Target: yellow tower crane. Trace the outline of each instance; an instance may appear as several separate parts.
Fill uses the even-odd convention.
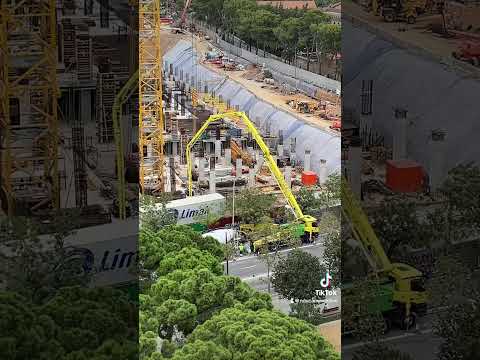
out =
[[[13,217],[15,204],[19,201],[27,201],[32,210],[41,206],[48,206],[52,208],[60,208],[60,195],[58,169],[59,130],[57,112],[57,101],[59,94],[56,71],[57,63],[57,45],[56,0],[19,1],[1,0],[0,15],[0,100],[1,184],[3,195],[2,202],[6,202],[8,215]],[[27,192],[34,184],[37,189],[35,194]],[[29,108],[26,112],[19,104],[29,103]],[[41,196],[34,198],[40,192]]]
[[[160,0],[139,0],[139,141],[140,191],[155,193],[164,192],[164,157],[163,148],[164,140],[163,136],[164,128],[162,98],[162,58],[160,40]]]

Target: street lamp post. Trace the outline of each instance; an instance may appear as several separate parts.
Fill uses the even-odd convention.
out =
[[[230,253],[228,247],[228,235],[226,231],[225,236],[225,243],[227,256],[226,257],[226,273],[228,276],[229,272],[229,259]],[[235,214],[234,216],[235,206],[235,179],[234,177],[233,184],[233,188],[232,207],[232,230],[234,230],[234,222]],[[233,240],[235,237],[235,231],[233,234]]]

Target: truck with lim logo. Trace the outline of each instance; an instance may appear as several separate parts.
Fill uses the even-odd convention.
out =
[[[176,218],[177,225],[190,225],[195,229],[200,231],[207,230],[203,224],[209,217],[221,217],[224,215],[226,202],[225,197],[217,192],[212,194],[193,196],[171,201],[166,204],[166,209],[172,212]]]

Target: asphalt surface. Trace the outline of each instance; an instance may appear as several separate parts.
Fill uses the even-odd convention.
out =
[[[228,274],[239,277],[257,291],[268,292],[268,275],[267,266],[258,256],[252,255],[248,255],[229,262],[228,269]],[[287,300],[282,298],[274,292],[273,285],[270,288],[270,293],[272,297],[272,302],[275,308],[288,315],[290,311],[290,302]],[[324,248],[320,241],[315,243],[302,246],[299,249],[317,257],[322,260]],[[337,295],[327,297],[330,307],[340,306],[340,291],[337,289]],[[278,252],[282,255],[286,255],[294,249],[285,249]],[[226,274],[226,262],[224,262],[224,270]]]
[[[239,277],[243,280],[253,280],[254,278],[265,277],[267,276],[267,265],[259,259],[258,256],[252,255],[245,256],[240,257],[233,261],[229,261],[228,268],[228,274]],[[321,259],[323,255],[323,246],[319,243],[315,243],[299,247],[301,250],[309,253]],[[281,254],[286,254],[294,249],[285,249],[278,252]],[[226,273],[226,264],[224,261],[224,268]]]
[[[430,360],[437,360],[436,353],[442,341],[441,339],[433,334],[432,323],[434,319],[434,315],[427,315],[418,320],[418,328],[407,331],[397,329],[393,329],[381,339],[381,342],[410,355],[413,359]],[[351,360],[355,351],[366,343],[358,341],[349,336],[342,337],[342,359]]]

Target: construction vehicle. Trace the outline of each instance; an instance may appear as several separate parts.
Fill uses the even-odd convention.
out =
[[[252,121],[248,118],[244,112],[228,112],[214,115],[211,115],[190,141],[187,145],[186,149],[188,188],[188,195],[193,196],[192,167],[192,163],[191,150],[211,123],[228,118],[236,119],[246,125],[247,129],[257,143],[263,153],[264,158],[277,182],[279,187],[293,212],[298,223],[297,230],[301,233],[301,237],[306,241],[313,241],[315,236],[319,231],[317,219],[309,215],[304,215],[291,190],[287,184],[268,148]],[[268,245],[268,242],[262,243],[262,239],[254,246],[259,247],[263,245]]]
[[[443,5],[443,0],[434,1],[430,0],[382,0],[381,2],[377,2],[376,5],[381,10],[381,14],[386,22],[394,22],[401,21],[406,22],[409,24],[414,24],[419,16],[423,14],[430,13],[436,9],[439,13]]]
[[[332,125],[330,125],[330,129],[338,131],[341,131],[341,127],[342,127],[341,123],[341,119],[337,119],[333,121]]]
[[[250,166],[253,162],[253,161],[252,157],[239,146],[235,140],[231,140],[230,143],[232,158],[233,161],[236,161],[237,158],[241,157],[242,161],[246,166]]]
[[[287,104],[297,111],[301,113],[313,113],[318,110],[319,110],[319,104],[315,102],[291,100],[287,100]]]
[[[409,265],[400,263],[392,263],[386,254],[380,241],[376,235],[360,205],[348,185],[346,179],[342,177],[342,212],[346,220],[350,223],[353,235],[360,245],[373,269],[373,275],[379,282],[378,296],[375,297],[377,304],[372,304],[371,309],[380,310],[384,317],[387,330],[393,324],[397,324],[403,329],[408,329],[415,325],[417,317],[426,314],[427,306],[427,294],[423,284],[423,273]],[[348,294],[348,284],[345,289]]]
[[[480,41],[467,40],[460,43],[458,47],[458,51],[452,52],[452,55],[455,59],[467,62],[474,66],[480,66]]]
[[[382,0],[381,14],[386,22],[390,22],[405,21],[409,24],[414,24],[418,15],[417,9],[421,9],[424,8],[425,0]]]

